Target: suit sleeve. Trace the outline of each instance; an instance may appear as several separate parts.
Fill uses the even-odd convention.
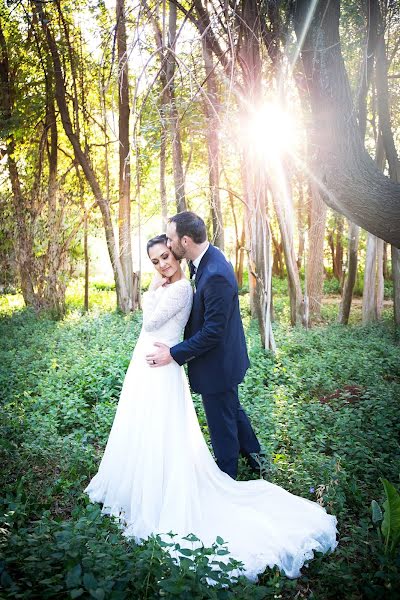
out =
[[[174,346],[170,349],[171,355],[176,362],[181,365],[207,352],[216,346],[220,341],[224,334],[227,322],[235,296],[235,291],[226,278],[219,275],[211,276],[204,289],[204,304],[205,308],[204,317],[204,324],[200,331],[188,339]]]

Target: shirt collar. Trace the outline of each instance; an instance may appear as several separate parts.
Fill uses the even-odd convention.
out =
[[[208,243],[206,247],[200,255],[194,260],[192,262],[193,265],[196,269],[197,270],[199,266],[201,260],[204,255],[207,251],[209,247],[210,244]]]

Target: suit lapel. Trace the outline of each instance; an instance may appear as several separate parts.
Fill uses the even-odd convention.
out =
[[[203,256],[201,260],[198,268],[196,273],[195,280],[196,286],[197,286],[204,271],[206,267],[210,260],[211,260],[214,249],[214,247],[210,244],[207,250]]]

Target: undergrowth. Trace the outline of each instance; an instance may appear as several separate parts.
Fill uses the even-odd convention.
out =
[[[154,538],[140,546],[123,538],[117,524],[101,514],[99,508],[90,504],[82,491],[96,471],[111,426],[123,380],[141,324],[141,313],[126,317],[114,311],[114,291],[100,287],[92,288],[92,311],[82,314],[78,297],[70,294],[68,313],[58,322],[19,307],[17,297],[2,298],[0,369],[0,398],[3,412],[0,426],[1,498],[1,556],[0,565],[2,598],[226,598],[395,599],[400,585],[399,554],[386,555],[379,532],[371,517],[371,501],[384,502],[381,476],[399,488],[400,458],[400,348],[390,319],[368,327],[356,323],[344,328],[334,323],[335,311],[331,306],[323,315],[322,325],[308,331],[287,325],[287,300],[282,296],[276,299],[274,330],[278,349],[275,355],[262,351],[256,325],[250,318],[246,293],[241,298],[251,365],[239,394],[272,464],[267,478],[294,493],[319,502],[338,518],[339,546],[331,556],[315,556],[298,580],[290,581],[275,569],[267,569],[256,585],[235,576],[237,565],[234,561],[221,569],[210,586],[210,565],[226,547],[216,538],[215,547],[183,555],[179,566],[163,548],[161,539]],[[205,417],[199,397],[193,396],[201,425],[208,441]],[[239,476],[242,480],[251,476],[242,463]]]

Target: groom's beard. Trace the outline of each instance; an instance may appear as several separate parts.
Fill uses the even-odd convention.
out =
[[[176,247],[170,249],[174,257],[178,260],[180,260],[184,258],[186,253],[184,248],[180,242],[177,242]]]

